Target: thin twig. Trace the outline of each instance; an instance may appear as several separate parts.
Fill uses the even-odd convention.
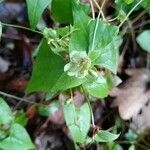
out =
[[[145,15],[147,12],[145,10],[143,11],[137,16],[132,20],[132,24],[133,24],[138,21],[141,17]]]
[[[99,10],[101,14],[104,21],[106,21],[106,19],[103,12],[101,8],[97,2],[96,0],[93,0],[95,4]]]
[[[102,13],[99,12],[97,19],[97,20],[94,32],[93,38],[91,51],[95,50],[94,49],[94,47],[96,36],[97,30],[98,28],[100,15]]]
[[[17,40],[21,41],[23,39],[21,38],[20,37],[15,35],[11,35],[3,33],[2,36],[4,38],[10,39]],[[32,38],[28,39],[31,41],[29,42],[35,43],[39,43],[39,41],[34,39],[30,39]]]
[[[15,100],[22,101],[33,104],[37,105],[41,105],[39,103],[33,102],[33,101],[22,98],[9,94],[4,92],[0,91],[0,95],[4,96],[15,99]]]
[[[118,19],[117,18],[116,16],[115,18],[113,18],[107,21],[110,22],[112,22]]]
[[[140,0],[129,12],[124,19],[120,24],[118,27],[120,28],[128,18],[135,9],[141,4],[143,0]]]
[[[150,20],[146,20],[146,21],[141,22],[133,27],[134,29],[134,30],[142,27],[146,25],[150,24]]]
[[[92,0],[89,0],[90,2],[92,13],[92,18],[95,19],[95,12],[93,2]]]
[[[37,33],[38,34],[43,35],[43,33],[39,31],[28,28],[23,26],[10,24],[4,23],[1,22],[2,26],[4,26],[16,28],[30,31],[31,32]]]
[[[105,5],[107,0],[103,0],[103,1],[101,6],[102,12]]]
[[[146,12],[144,11],[141,13],[136,17],[132,20],[131,21],[132,24],[136,23],[143,15],[145,15]],[[146,22],[147,23],[144,22],[143,24],[143,22],[138,25],[137,25],[133,27],[134,29],[134,30],[140,27],[150,23],[150,21]],[[123,30],[121,34],[122,36],[128,31],[126,30],[130,27],[127,25],[126,25]]]

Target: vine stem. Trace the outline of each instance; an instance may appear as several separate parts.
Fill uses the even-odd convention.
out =
[[[117,18],[116,16],[115,18],[113,18],[107,21],[110,22],[112,22],[118,19]]]
[[[91,6],[92,14],[92,18],[95,19],[95,13],[94,9],[93,2],[92,0],[89,0]]]
[[[96,125],[95,127],[94,119],[94,115],[93,112],[89,99],[87,97],[87,102],[89,106],[91,113],[91,115],[92,125],[95,130]]]
[[[103,0],[103,1],[101,6],[102,12],[105,5],[107,0]]]
[[[124,19],[120,24],[118,27],[120,28],[128,18],[135,9],[141,4],[143,0],[140,0],[129,12]]]
[[[82,85],[81,87],[83,92],[84,92],[86,99],[87,102],[90,110],[91,115],[92,127],[95,129],[96,126],[94,122],[94,116],[93,112],[89,98],[88,98],[84,89]]]
[[[99,5],[96,0],[93,0],[95,4],[99,10],[101,14],[104,21],[106,21],[106,19],[103,12],[101,7]]]
[[[97,20],[96,24],[93,38],[91,51],[95,50],[94,49],[94,45],[97,31],[98,28],[100,15],[102,13],[99,12],[97,19]]]
[[[2,95],[6,97],[12,98],[19,101],[23,101],[29,103],[37,105],[39,105],[39,103],[33,102],[29,100],[15,96],[4,92],[0,91],[0,95]]]
[[[147,13],[148,12],[144,11],[142,12],[136,17],[132,20],[131,19],[131,24],[132,24],[136,23],[139,19]],[[129,28],[128,24],[123,30],[121,34],[123,37],[124,35],[127,31],[128,27]]]
[[[1,22],[2,26],[4,26],[16,28],[30,31],[31,32],[37,33],[38,34],[43,35],[43,33],[39,31],[34,30],[23,26],[11,24],[9,24]]]

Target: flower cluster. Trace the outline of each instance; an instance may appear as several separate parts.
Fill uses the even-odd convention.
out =
[[[91,61],[89,57],[88,56],[85,51],[72,51],[70,54],[70,61],[69,63],[65,65],[64,70],[69,76],[74,76],[79,78],[83,78],[88,75],[88,72],[91,66]]]

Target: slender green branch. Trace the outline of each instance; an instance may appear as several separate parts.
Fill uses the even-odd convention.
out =
[[[95,130],[96,125],[95,127],[94,116],[91,104],[89,98],[87,96],[85,91],[83,87],[81,86],[83,92],[84,92],[86,99],[87,102],[90,109],[91,116],[92,126]]]
[[[95,27],[94,34],[93,38],[91,51],[95,50],[94,49],[94,47],[96,36],[97,31],[99,23],[100,13],[100,11],[97,18],[96,26]]]
[[[131,14],[143,1],[144,0],[140,0],[129,12],[124,19],[120,24],[118,27],[120,28],[128,18]]]
[[[31,32],[37,33],[38,34],[43,35],[43,33],[39,31],[35,30],[25,27],[18,25],[16,25],[4,23],[1,22],[2,26],[4,26],[16,28],[30,31]]]
[[[4,92],[0,91],[0,95],[7,97],[12,98],[19,101],[23,101],[29,103],[37,105],[41,105],[39,103],[33,102],[30,100],[29,100],[15,96]]]

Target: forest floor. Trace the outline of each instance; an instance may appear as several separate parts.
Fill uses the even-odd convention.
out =
[[[122,80],[121,84],[110,92],[110,96],[104,100],[100,101],[92,102],[93,109],[94,111],[95,123],[99,128],[107,130],[115,130],[121,133],[121,135],[115,143],[123,147],[121,148],[127,150],[134,142],[137,150],[146,150],[150,149],[150,116],[149,118],[150,110],[150,71],[147,65],[147,53],[141,50],[135,39],[139,30],[149,29],[150,25],[150,17],[143,14],[137,22],[133,23],[131,28],[128,28],[129,32],[124,36],[123,43],[120,49],[120,60],[119,64],[118,75]],[[23,121],[26,125],[25,126],[33,141],[36,144],[37,150],[69,150],[73,149],[73,143],[68,135],[68,131],[65,124],[61,109],[54,113],[52,116],[46,117],[41,116],[37,111],[34,103],[39,102],[43,102],[45,95],[41,93],[38,93],[25,97],[25,90],[31,75],[32,67],[34,61],[32,55],[41,40],[40,36],[28,31],[11,27],[5,27],[3,30],[2,39],[0,43],[0,95],[5,98],[5,99],[14,112],[20,114],[20,116],[25,114]],[[29,26],[26,6],[24,1],[20,0],[11,0],[0,3],[0,21],[3,22],[27,27]],[[52,21],[49,10],[46,10],[39,25],[40,26],[46,25],[52,28],[59,25]],[[86,149],[104,149],[109,150],[110,145],[91,145]],[[74,94],[79,103],[83,98],[82,94],[77,91]],[[142,13],[138,11],[130,18],[136,18],[134,17]],[[28,102],[22,101],[22,97],[32,101]],[[111,2],[107,7],[107,9],[112,10]],[[64,96],[60,94],[56,97],[60,99]],[[118,149],[113,150],[119,150],[119,146]]]

